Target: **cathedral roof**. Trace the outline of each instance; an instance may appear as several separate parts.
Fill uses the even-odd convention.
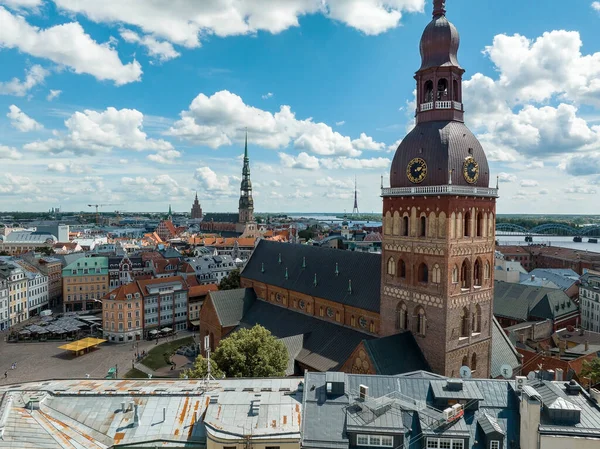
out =
[[[470,130],[462,122],[454,121],[434,121],[419,123],[402,141],[396,151],[392,164],[390,174],[390,187],[415,187],[407,175],[407,168],[410,161],[416,158],[422,158],[427,164],[427,174],[424,180],[418,186],[446,185],[450,183],[450,170],[453,170],[452,177],[452,184],[479,187],[489,187],[489,169],[487,159],[480,143]],[[466,181],[463,175],[463,164],[470,155],[479,164],[479,176],[476,182],[471,184]]]

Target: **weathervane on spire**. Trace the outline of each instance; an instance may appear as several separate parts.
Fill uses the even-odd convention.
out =
[[[433,17],[437,17],[445,15],[446,11],[445,6],[446,0],[434,0]]]

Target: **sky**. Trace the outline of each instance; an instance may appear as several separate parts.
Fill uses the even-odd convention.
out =
[[[380,186],[389,184],[389,168],[397,146],[414,124],[414,73],[420,65],[418,46],[422,31],[431,19],[432,0],[0,0],[0,211],[44,211],[56,206],[68,211],[91,210],[87,204],[106,204],[100,211],[167,211],[170,203],[175,212],[189,211],[196,191],[205,212],[237,211],[244,136],[247,128],[256,212],[352,212],[355,178],[360,212],[381,212]],[[459,62],[466,71],[462,81],[466,123],[481,141],[490,163],[492,185],[499,176],[498,213],[540,213],[599,214],[600,174],[600,1],[446,0],[447,17],[461,32]]]

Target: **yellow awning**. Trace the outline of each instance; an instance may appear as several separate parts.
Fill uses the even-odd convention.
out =
[[[94,347],[102,343],[107,341],[107,340],[90,337],[76,341],[59,346],[59,349],[63,349],[69,351],[78,352],[86,349],[92,347]]]

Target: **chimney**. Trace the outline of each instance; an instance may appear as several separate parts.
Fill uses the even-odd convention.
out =
[[[558,381],[563,381],[563,369],[559,368],[556,368],[555,371],[555,380]]]
[[[535,275],[532,274],[531,276],[531,280],[532,282],[535,281]]]

